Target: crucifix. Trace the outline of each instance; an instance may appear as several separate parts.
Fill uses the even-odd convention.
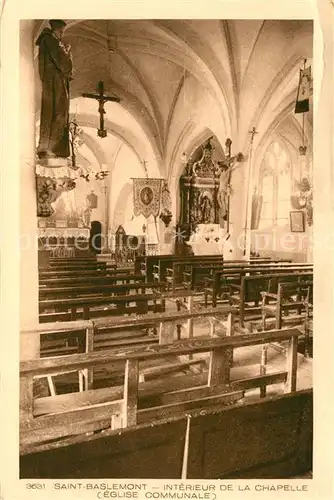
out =
[[[224,161],[218,162],[220,169],[219,186],[217,196],[220,218],[221,227],[224,227],[224,221],[226,221],[227,230],[227,234],[229,234],[230,224],[230,207],[231,185],[231,177],[232,173],[237,166],[244,160],[243,154],[239,152],[236,156],[231,156],[231,148],[232,142],[230,138],[228,138],[225,143],[225,157]]]
[[[104,95],[104,85],[103,81],[99,81],[97,86],[98,94],[83,93],[82,96],[88,98],[96,99],[98,101],[99,105],[98,111],[100,115],[100,127],[97,132],[97,135],[102,138],[105,138],[107,135],[107,131],[104,127],[104,115],[106,112],[104,108],[104,104],[109,101],[114,102],[120,102],[120,100],[117,96],[113,97],[114,96],[108,96]]]

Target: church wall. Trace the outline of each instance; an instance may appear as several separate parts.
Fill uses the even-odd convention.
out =
[[[38,323],[38,262],[37,239],[37,219],[35,170],[35,120],[34,87],[33,48],[32,42],[33,21],[21,21],[20,30],[20,139],[20,324],[21,330],[34,328]],[[21,350],[20,355],[21,359],[31,359],[39,356],[39,334],[35,335],[29,335],[29,342],[21,342]]]
[[[295,262],[303,262],[312,261],[312,256],[308,250],[312,243],[309,228],[303,233],[292,233],[289,227],[269,227],[271,228],[251,232],[251,249],[260,254],[261,257],[270,257],[274,259],[289,259]]]

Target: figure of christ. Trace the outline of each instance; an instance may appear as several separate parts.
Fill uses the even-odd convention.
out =
[[[70,156],[69,135],[68,125],[69,119],[69,83],[72,78],[72,65],[71,46],[63,44],[62,39],[64,28],[67,24],[61,20],[50,20],[50,28],[44,28],[37,40],[36,44],[39,48],[39,73],[42,85],[42,93],[40,123],[40,135],[37,153],[40,158],[47,157],[55,157],[66,158]]]
[[[234,169],[238,166],[237,162],[242,161],[242,155],[240,154],[236,157],[234,157],[226,163],[224,162],[218,162],[221,170],[217,200],[218,201],[219,211],[220,218],[224,221],[228,221],[229,198],[232,193],[232,191],[230,183],[231,179],[231,175]]]

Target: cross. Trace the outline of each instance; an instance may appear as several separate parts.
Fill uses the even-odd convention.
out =
[[[251,143],[253,143],[254,137],[254,136],[259,133],[257,132],[255,127],[254,126],[250,132],[249,130],[249,134],[251,134]]]
[[[116,102],[120,102],[120,99],[117,97],[108,96],[104,95],[104,85],[103,81],[99,81],[97,86],[98,94],[83,93],[82,96],[88,98],[96,99],[98,101],[99,105],[98,111],[100,115],[100,127],[98,130],[97,135],[102,138],[105,138],[107,135],[107,131],[104,127],[104,115],[106,112],[104,108],[104,104],[108,101]]]
[[[144,160],[141,162],[143,166],[147,177],[148,177],[148,173],[147,168],[146,166],[148,162],[145,160]]]

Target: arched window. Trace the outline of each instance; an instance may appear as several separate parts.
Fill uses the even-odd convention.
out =
[[[267,150],[263,159],[260,170],[259,191],[263,198],[262,205],[259,228],[262,229],[274,226],[284,226],[288,224],[289,220],[289,213],[291,209],[291,203],[290,199],[291,193],[291,166],[289,158],[284,148],[277,142],[273,142]]]

